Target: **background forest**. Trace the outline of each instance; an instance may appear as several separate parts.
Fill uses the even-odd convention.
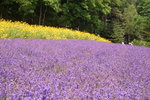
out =
[[[112,41],[113,42],[117,43],[121,43],[123,42],[127,44],[131,41],[134,45],[149,46],[150,46],[150,0],[1,0],[0,3],[0,19],[3,19],[15,21],[21,21],[26,22],[30,24],[43,25],[47,26],[62,27],[73,29],[81,31],[88,32],[98,35],[99,35]]]

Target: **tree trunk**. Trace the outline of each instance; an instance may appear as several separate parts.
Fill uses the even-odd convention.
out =
[[[42,5],[40,6],[40,10],[39,21],[39,25],[41,25],[42,15]]]
[[[3,5],[1,9],[0,7],[1,10],[0,11],[0,19],[4,18],[3,17]]]
[[[31,23],[32,24],[34,24],[34,16],[32,16]]]
[[[47,5],[46,7],[43,15],[42,24],[43,26],[45,22],[45,18],[47,10]]]
[[[125,44],[129,44],[129,34],[126,34],[124,37],[125,41],[124,39],[125,43]]]
[[[104,26],[104,33],[106,31],[107,23],[107,16],[105,15],[103,16]]]
[[[80,20],[77,27],[78,32],[80,29]]]
[[[68,0],[67,0],[66,4],[67,3],[70,1]]]
[[[90,32],[93,32],[93,24],[89,25],[91,26]]]
[[[2,19],[2,10],[0,13],[0,19]]]

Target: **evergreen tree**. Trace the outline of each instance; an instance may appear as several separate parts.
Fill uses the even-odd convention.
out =
[[[137,11],[134,5],[128,5],[128,7],[124,9],[124,14],[123,12],[124,18],[124,23],[125,37],[124,35],[125,39],[125,43],[127,44],[137,38],[141,38],[141,34],[143,27],[143,21],[140,15],[138,15]]]
[[[122,26],[122,24],[118,21],[114,21],[113,32],[112,36],[111,34],[112,40],[113,42],[120,43],[124,42],[124,35],[125,31]]]

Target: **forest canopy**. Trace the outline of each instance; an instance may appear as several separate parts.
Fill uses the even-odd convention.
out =
[[[123,42],[127,44],[131,42],[136,45],[149,46],[150,46],[150,0],[1,0],[0,3],[0,19],[10,20],[15,21],[21,21],[26,22],[30,24],[42,25],[47,26],[62,27],[69,28],[86,32],[89,32],[94,34],[99,35],[112,41],[116,43],[121,43]]]

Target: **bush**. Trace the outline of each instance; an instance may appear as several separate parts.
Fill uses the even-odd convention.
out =
[[[141,40],[134,40],[133,43],[135,45],[141,46],[145,46],[150,47],[150,42],[148,42]]]

